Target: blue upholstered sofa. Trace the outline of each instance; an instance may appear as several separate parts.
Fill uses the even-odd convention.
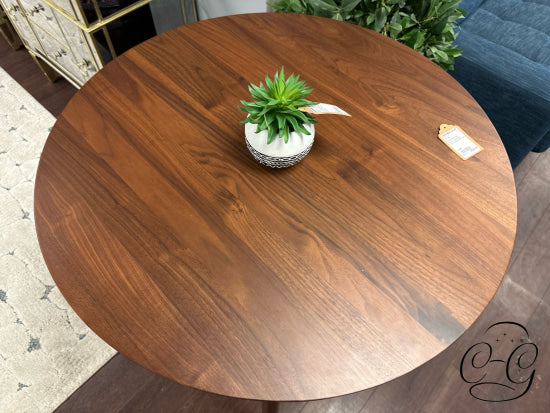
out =
[[[463,55],[456,59],[455,70],[450,72],[471,94],[485,111],[499,133],[514,169],[530,151],[542,152],[550,146],[550,0],[463,0],[459,7],[468,12],[465,19],[461,20],[456,44],[463,50]]]

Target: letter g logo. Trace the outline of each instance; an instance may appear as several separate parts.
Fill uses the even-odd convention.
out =
[[[496,402],[515,400],[527,393],[533,382],[535,375],[534,365],[538,355],[538,347],[529,339],[529,335],[524,326],[514,322],[500,322],[492,325],[485,331],[485,340],[470,347],[463,356],[460,368],[461,377],[465,382],[473,384],[468,391],[475,398],[483,401]]]

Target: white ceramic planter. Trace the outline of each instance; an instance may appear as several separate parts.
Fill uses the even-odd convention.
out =
[[[290,132],[288,143],[285,143],[283,138],[276,136],[270,144],[267,144],[267,129],[256,133],[257,125],[248,123],[245,126],[245,139],[248,149],[257,161],[264,165],[275,168],[283,168],[291,166],[297,163],[305,157],[310,150],[314,141],[315,129],[313,124],[304,124],[304,127],[310,132],[310,136],[299,132]]]

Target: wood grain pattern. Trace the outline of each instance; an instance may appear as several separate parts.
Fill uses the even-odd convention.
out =
[[[474,322],[496,291],[510,258],[516,227],[516,200],[512,171],[496,131],[477,104],[450,76],[416,53],[391,40],[352,25],[314,17],[265,14],[226,17],[179,28],[141,44],[105,67],[74,96],[59,118],[45,146],[37,175],[35,213],[40,245],[54,279],[76,312],[108,343],[142,365],[182,384],[228,396],[270,400],[307,400],[341,395],[372,387],[410,371],[442,351]],[[301,164],[280,172],[259,167],[245,149],[238,101],[247,95],[247,86],[283,66],[288,73],[297,72],[314,88],[311,99],[336,104],[352,114],[352,119],[320,117],[313,150]],[[436,138],[440,123],[459,124],[486,149],[471,160],[463,162]]]

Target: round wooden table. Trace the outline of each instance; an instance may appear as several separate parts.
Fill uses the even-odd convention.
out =
[[[187,386],[233,397],[277,401],[327,398],[370,388],[409,372],[444,350],[475,321],[497,290],[511,255],[516,227],[516,197],[512,171],[503,146],[490,121],[469,94],[445,72],[414,51],[390,39],[351,24],[303,15],[258,14],[218,18],[181,27],[145,42],[108,64],[74,96],[56,123],[45,146],[36,178],[35,213],[40,246],[55,282],[78,315],[110,345],[143,366]],[[283,170],[271,170],[256,163],[245,146],[239,100],[248,98],[247,84],[258,83],[284,65],[287,75],[295,72],[312,87],[311,100],[338,105],[353,117],[319,115],[313,150],[299,165]],[[464,162],[436,137],[441,123],[461,125],[485,150]]]

